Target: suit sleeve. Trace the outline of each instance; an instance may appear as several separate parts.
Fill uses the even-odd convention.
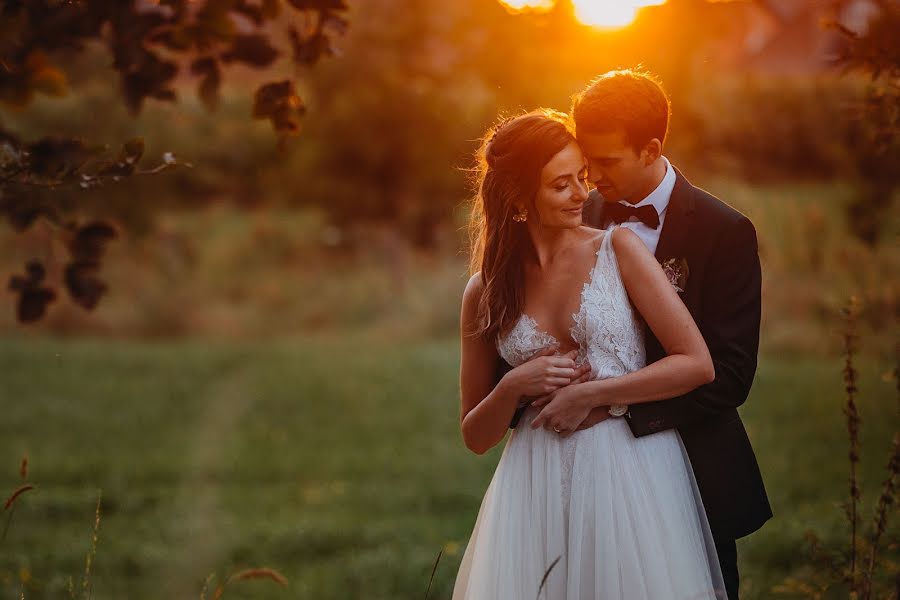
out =
[[[744,403],[748,395],[756,372],[761,312],[761,273],[756,232],[750,220],[744,216],[722,233],[711,257],[704,279],[702,312],[698,315],[698,326],[708,346],[717,375],[713,381],[679,397],[660,401],[633,405],[627,418],[633,433],[637,437],[672,428],[682,427],[736,408]]]

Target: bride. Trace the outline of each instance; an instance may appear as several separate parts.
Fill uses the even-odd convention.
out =
[[[482,502],[454,585],[453,600],[529,600],[541,594],[550,600],[614,599],[633,600],[725,598],[724,586],[707,520],[687,456],[676,429],[636,439],[623,418],[609,418],[590,428],[578,428],[593,413],[607,410],[620,417],[631,404],[674,397],[712,380],[714,371],[709,352],[692,318],[653,256],[634,233],[623,227],[602,231],[582,226],[582,209],[587,198],[586,164],[564,114],[543,110],[508,119],[490,130],[480,150],[474,230],[476,235],[473,272],[462,299],[461,428],[466,447],[480,455],[501,442],[519,405],[528,403],[520,426],[512,431]],[[666,349],[667,357],[646,367],[643,327],[649,327]],[[500,358],[514,367],[495,385]],[[565,395],[575,386],[592,386],[589,394]]]

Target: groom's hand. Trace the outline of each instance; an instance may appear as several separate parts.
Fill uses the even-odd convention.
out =
[[[609,418],[610,418],[608,406],[600,406],[593,408],[584,421],[580,424],[576,430],[577,431],[589,428]]]

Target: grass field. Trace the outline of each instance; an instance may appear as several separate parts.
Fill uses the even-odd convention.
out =
[[[500,454],[500,446],[480,458],[464,449],[458,430],[456,341],[395,343],[361,336],[300,338],[264,344],[216,344],[208,342],[127,343],[104,341],[0,340],[0,492],[4,496],[19,485],[18,466],[24,453],[29,458],[29,479],[38,487],[20,496],[6,539],[0,545],[0,598],[17,598],[24,578],[26,598],[62,598],[70,575],[78,586],[89,546],[98,488],[102,489],[102,516],[91,584],[94,599],[196,598],[208,573],[252,566],[274,567],[290,579],[288,589],[263,581],[237,582],[227,593],[228,598],[390,599],[423,597],[437,551],[444,549],[431,598],[448,600],[457,567],[481,499]],[[839,504],[845,499],[847,465],[840,360],[768,355],[762,359],[752,396],[742,411],[763,470],[776,518],[759,532],[739,542],[744,598],[771,598],[771,585],[809,570],[802,533],[811,528],[838,547],[848,537]],[[898,422],[894,385],[882,378],[892,365],[868,361],[862,368],[860,409],[863,417],[863,515],[869,515],[883,474],[887,445]]]

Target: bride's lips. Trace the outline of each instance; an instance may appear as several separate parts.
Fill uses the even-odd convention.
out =
[[[583,211],[583,205],[578,205],[580,206],[570,209],[564,209],[563,212],[574,215],[579,214]]]

